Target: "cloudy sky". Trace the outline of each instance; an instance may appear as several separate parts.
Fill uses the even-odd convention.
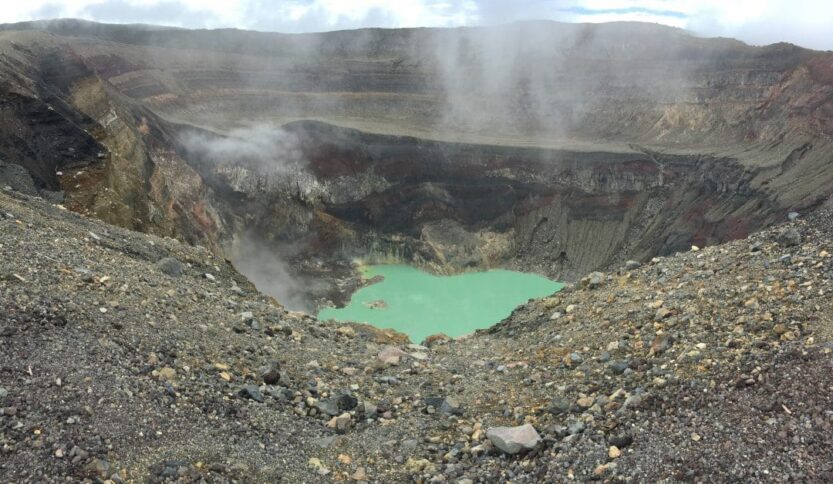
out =
[[[232,27],[267,31],[304,32],[367,27],[398,27],[483,25],[530,19],[550,19],[573,22],[593,22],[631,20],[660,23],[685,28],[702,35],[735,37],[752,44],[765,44],[780,41],[787,41],[812,48],[833,50],[833,1],[829,0],[62,0],[28,0],[24,2],[5,2],[0,13],[0,23],[26,20],[70,17],[117,23],[148,23],[194,28]]]

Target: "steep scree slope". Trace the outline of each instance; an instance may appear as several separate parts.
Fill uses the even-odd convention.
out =
[[[12,482],[54,482],[70,480],[158,482],[367,481],[560,482],[570,479],[828,482],[833,477],[829,457],[833,421],[829,374],[833,366],[831,306],[833,214],[826,208],[807,218],[724,245],[653,260],[643,267],[600,275],[592,285],[571,288],[523,306],[493,329],[454,341],[432,340],[427,347],[410,345],[394,334],[359,325],[334,326],[286,310],[258,292],[228,264],[204,249],[103,224],[23,194],[0,193],[0,388],[0,479]],[[543,438],[528,452],[513,456],[502,453],[486,435],[492,427],[532,424]]]

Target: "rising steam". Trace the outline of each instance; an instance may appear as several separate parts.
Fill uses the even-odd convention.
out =
[[[292,310],[312,312],[313,308],[307,297],[307,285],[291,274],[287,263],[279,257],[277,247],[273,244],[266,244],[251,234],[245,233],[235,239],[228,255],[236,269],[247,277],[260,291],[273,297],[287,308]]]
[[[298,136],[272,124],[259,124],[253,126],[231,130],[227,135],[221,136],[195,131],[190,132],[183,137],[183,144],[190,153],[210,162],[219,163],[242,162],[252,164],[263,171],[271,173],[285,173],[300,169],[305,165],[305,161]]]
[[[251,169],[249,174],[242,178],[254,180],[252,185],[236,186],[244,192],[258,189],[262,180],[269,177],[285,178],[301,172],[306,164],[297,135],[274,125],[260,124],[251,127],[236,129],[223,136],[202,132],[190,132],[184,136],[183,143],[190,156],[216,165],[219,172],[226,166],[237,170],[241,166],[247,166]],[[250,228],[234,239],[228,255],[236,268],[258,287],[260,291],[273,297],[289,309],[311,312],[312,306],[306,296],[309,285],[291,274],[288,263],[279,255],[287,248],[263,242]]]

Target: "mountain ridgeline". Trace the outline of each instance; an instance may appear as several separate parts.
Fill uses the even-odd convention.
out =
[[[398,259],[443,273],[497,266],[533,270],[554,278],[573,279],[596,269],[738,238],[782,219],[787,212],[811,210],[828,198],[832,189],[833,55],[784,44],[753,47],[734,40],[699,38],[679,29],[636,23],[578,25],[549,22],[527,22],[492,27],[448,29],[375,29],[294,35],[227,30],[199,31],[60,20],[6,25],[0,29],[0,78],[3,82],[0,129],[0,159],[26,167],[40,189],[63,192],[66,207],[121,226],[203,245],[232,259],[255,280],[282,279],[272,293],[287,299],[338,299],[344,295],[330,282],[349,273],[350,260]]]

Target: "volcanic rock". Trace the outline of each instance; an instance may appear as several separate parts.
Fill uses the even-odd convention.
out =
[[[516,454],[522,451],[534,449],[541,441],[541,437],[532,425],[525,424],[517,427],[494,427],[488,430],[486,434],[487,438],[500,450],[508,454]]]

